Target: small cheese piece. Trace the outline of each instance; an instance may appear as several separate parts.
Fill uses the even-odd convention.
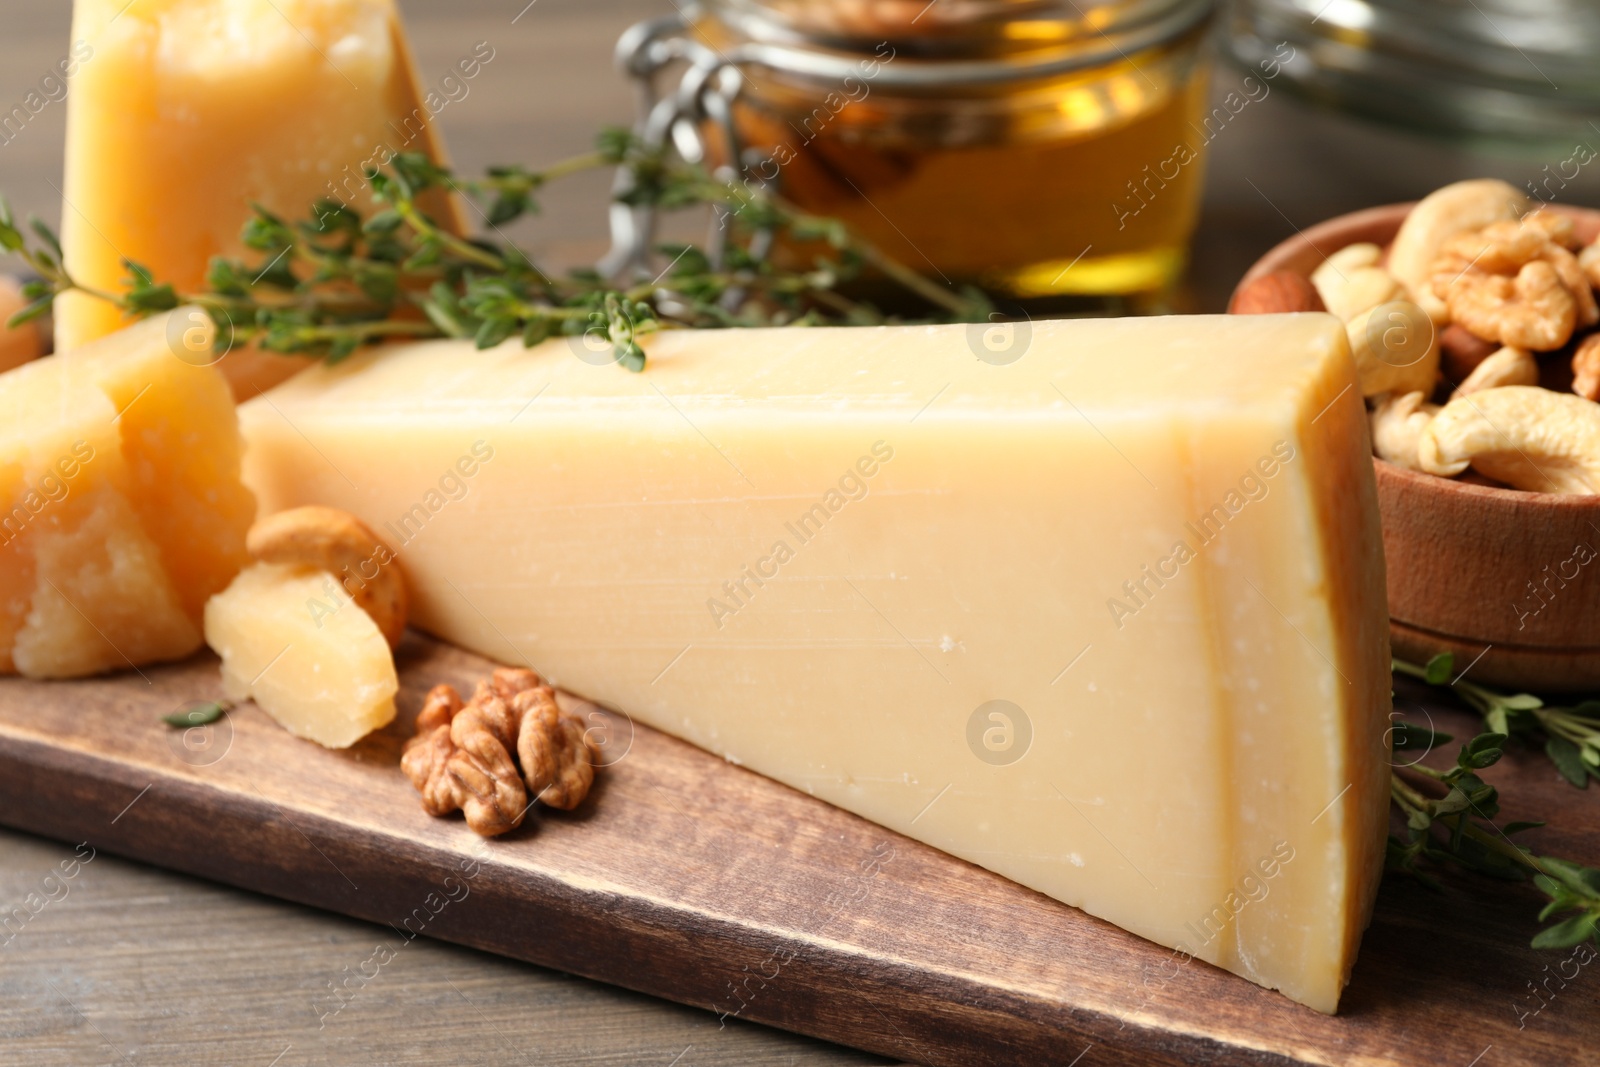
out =
[[[125,289],[125,256],[185,293],[201,292],[213,256],[257,258],[239,239],[255,203],[293,222],[309,218],[318,199],[337,199],[364,208],[371,203],[362,168],[385,163],[396,152],[422,152],[444,161],[430,109],[422,104],[405,32],[391,0],[75,0],[73,33],[92,52],[75,75],[69,100],[62,240],[67,268],[85,285],[113,292]],[[68,351],[124,325],[117,308],[80,292],[62,296],[56,306],[56,349]],[[242,348],[223,359],[223,371],[248,396],[304,367],[305,360]],[[461,230],[453,199],[428,194],[422,205],[449,229]]]
[[[239,484],[240,440],[229,386],[214,368],[193,366],[174,356],[168,327],[180,320],[158,317],[68,354],[38,359],[0,376],[0,671],[45,678],[78,676],[184,657],[199,647],[201,614],[207,598],[227,585],[247,558],[243,539],[254,514],[254,498]]]
[[[542,671],[559,684],[764,774],[1328,1012],[1337,1006],[1377,889],[1387,820],[1388,645],[1382,555],[1364,409],[1342,326],[1327,314],[963,326],[655,333],[645,373],[631,374],[566,341],[476,352],[469,343],[434,342],[369,353],[306,373],[242,408],[247,480],[269,510],[317,502],[353,511],[391,542],[412,586],[414,623],[457,644]]]
[[[393,720],[398,682],[390,647],[376,626],[328,572],[260,562],[242,571],[226,590],[212,598],[205,610],[205,640],[221,656],[224,690],[231,700],[251,699],[292,734],[331,748],[344,748]]]

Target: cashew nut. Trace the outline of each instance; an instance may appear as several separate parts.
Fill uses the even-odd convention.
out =
[[[1402,394],[1386,394],[1379,397],[1370,418],[1375,453],[1384,460],[1412,470],[1421,470],[1418,460],[1418,448],[1421,436],[1439,410],[1439,406],[1425,402],[1425,394],[1419,391]]]
[[[1459,475],[1470,466],[1486,476],[1518,489],[1538,492],[1593,495],[1600,492],[1600,406],[1579,396],[1528,386],[1506,386],[1487,390],[1449,402],[1423,431],[1418,446],[1419,463],[1424,471],[1447,476]]]
[[[1382,248],[1377,244],[1369,242],[1358,242],[1343,247],[1330,254],[1312,274],[1314,281],[1318,274],[1330,272],[1337,273],[1347,272],[1359,268],[1379,265],[1382,257]]]
[[[1572,392],[1592,401],[1600,400],[1600,334],[1593,334],[1583,339],[1577,347],[1571,360],[1573,375]]]
[[[1342,270],[1335,266],[1329,269],[1334,260],[1331,256],[1313,276],[1313,283],[1329,312],[1347,323],[1358,314],[1382,303],[1406,297],[1406,289],[1387,270],[1376,266],[1347,267]]]
[[[1347,335],[1357,367],[1359,383],[1363,395],[1369,397],[1384,393],[1406,393],[1415,391],[1431,394],[1438,377],[1440,358],[1438,333],[1430,317],[1417,305],[1407,300],[1392,300],[1358,313],[1346,324]]]
[[[407,590],[394,553],[356,517],[337,508],[306,506],[276,513],[257,522],[247,533],[247,550],[262,562],[311,567],[333,574],[357,606],[372,618],[391,647],[397,647],[405,630],[408,610]]]
[[[1488,389],[1514,385],[1528,386],[1537,385],[1539,381],[1539,365],[1529,351],[1507,345],[1497,350],[1479,364],[1459,385],[1450,396],[1452,400]]]
[[[1310,274],[1311,281],[1325,307],[1343,321],[1358,312],[1392,297],[1393,292],[1383,292],[1378,299],[1359,307],[1350,306],[1367,299],[1366,293],[1388,289],[1380,282],[1380,275],[1366,275],[1362,273],[1371,270],[1380,271],[1382,276],[1388,275],[1378,267],[1383,251],[1378,245],[1364,242],[1346,246],[1332,253]]]
[[[1516,220],[1528,210],[1528,199],[1505,181],[1482,179],[1455,183],[1435,191],[1417,204],[1402,223],[1389,252],[1388,270],[1406,286],[1413,298],[1421,302],[1432,296],[1428,288],[1435,261],[1445,242],[1455,235],[1505,219]]]

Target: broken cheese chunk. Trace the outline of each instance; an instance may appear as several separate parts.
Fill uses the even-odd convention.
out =
[[[565,687],[767,775],[1319,1009],[1334,1011],[1377,892],[1387,820],[1388,634],[1375,491],[1362,402],[1343,328],[1329,315],[1039,322],[1023,326],[671,331],[647,337],[648,368],[632,375],[563,340],[477,352],[469,342],[433,342],[373,352],[309,372],[242,408],[247,480],[270,510],[316,502],[353,511],[396,548],[420,628],[500,660],[531,666]]]
[[[205,640],[221,657],[224,689],[230,700],[253,700],[290,733],[330,748],[344,748],[393,720],[398,682],[390,647],[373,620],[357,606],[331,573],[279,564],[257,563],[242,571],[226,590],[212,598],[205,610]]]
[[[226,383],[214,368],[193,366],[176,357],[168,340],[171,318],[147,321],[69,354],[46,357],[0,375],[0,673],[15,672],[35,677],[73,677],[185,657],[201,644],[200,617],[206,600],[230,581],[245,561],[244,536],[254,514],[254,498],[239,483],[240,443],[233,401]]]

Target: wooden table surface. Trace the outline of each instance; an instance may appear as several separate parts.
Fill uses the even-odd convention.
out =
[[[100,855],[16,937],[0,933],[0,1064],[232,1064],[284,1067],[306,1064],[807,1065],[886,1062],[861,1053],[716,1016],[469,950],[421,940],[364,993],[360,1005],[320,1029],[313,1001],[345,966],[367,957],[382,928]],[[1356,207],[1414,198],[1449,180],[1493,174],[1521,186],[1569,156],[1572,145],[1494,157],[1312,110],[1276,88],[1238,114],[1212,144],[1204,210],[1189,284],[1176,301],[1183,310],[1220,311],[1235,278],[1265,249],[1302,226]],[[465,97],[440,116],[457,163],[468,171],[499,161],[545,162],[584,150],[597,124],[629,121],[632,95],[610,66],[611,43],[629,23],[670,10],[667,0],[404,0],[424,79],[434,79],[481,40],[491,43],[496,55]],[[0,110],[9,110],[67,49],[70,5],[63,0],[0,0]],[[19,210],[57,221],[64,107],[52,103],[12,142],[0,145],[0,185]],[[605,187],[581,178],[548,191],[544,216],[517,231],[531,249],[557,261],[577,261],[603,247]],[[37,892],[71,847],[0,830],[0,911]],[[1600,204],[1600,169],[1589,168],[1566,190],[1574,203]],[[247,1061],[220,1054],[213,1043],[221,1034],[256,1050]],[[1238,84],[1238,73],[1223,65],[1216,82],[1219,95]]]

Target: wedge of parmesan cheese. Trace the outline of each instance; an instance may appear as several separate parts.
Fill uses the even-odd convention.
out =
[[[1037,322],[1026,328],[920,327],[659,333],[647,339],[648,369],[634,375],[564,341],[475,352],[470,343],[435,342],[381,351],[310,371],[241,408],[247,479],[269,511],[314,502],[353,511],[393,546],[412,586],[414,622],[449,641],[542,672],[563,686],[767,775],[1324,1011],[1335,1010],[1381,875],[1387,812],[1388,638],[1382,554],[1365,414],[1343,328],[1329,315]]]

